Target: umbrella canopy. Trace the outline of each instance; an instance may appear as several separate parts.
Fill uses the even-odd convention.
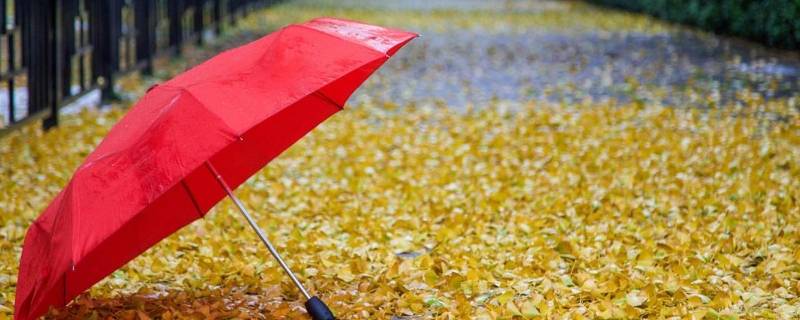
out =
[[[31,319],[41,316],[51,307],[63,307],[76,296],[171,233],[201,217],[227,194],[216,173],[233,189],[324,120],[341,109],[354,90],[404,44],[416,36],[412,33],[335,19],[323,18],[287,27],[246,45],[225,52],[167,82],[150,89],[116,126],[77,170],[68,184],[27,231],[20,264],[15,304],[15,319]]]

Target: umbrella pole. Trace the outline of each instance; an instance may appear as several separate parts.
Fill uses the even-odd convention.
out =
[[[327,306],[318,297],[310,295],[307,290],[291,270],[268,239],[262,229],[256,223],[243,204],[234,194],[222,177],[210,162],[205,163],[228,196],[234,203],[271,254],[277,261],[281,267],[288,275],[295,285],[307,299],[305,305],[308,312],[314,320],[335,320],[334,316]]]

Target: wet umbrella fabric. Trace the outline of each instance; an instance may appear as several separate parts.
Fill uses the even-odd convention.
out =
[[[76,296],[162,239],[191,222],[200,218],[226,195],[227,185],[232,190],[320,123],[338,111],[356,88],[402,46],[417,35],[411,33],[337,19],[322,18],[287,27],[244,46],[227,51],[150,90],[115,126],[97,148],[76,171],[68,184],[29,228],[26,235],[20,264],[15,304],[15,319],[32,319],[41,316],[51,307],[63,307]]]

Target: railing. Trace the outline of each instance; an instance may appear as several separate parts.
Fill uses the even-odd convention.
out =
[[[117,78],[132,71],[140,71],[145,74],[151,74],[154,59],[163,55],[180,55],[183,45],[190,42],[202,45],[207,35],[220,33],[225,25],[229,25],[255,9],[276,2],[267,0],[0,0],[0,136],[28,122],[41,119],[45,128],[56,127],[60,108],[93,91],[100,89],[102,100],[115,99],[114,83]]]

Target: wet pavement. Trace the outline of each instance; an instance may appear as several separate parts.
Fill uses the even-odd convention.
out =
[[[569,103],[586,99],[598,100],[637,101],[677,106],[712,107],[736,103],[744,91],[768,99],[795,97],[800,87],[800,60],[797,53],[770,49],[748,41],[718,36],[677,26],[651,32],[616,30],[590,30],[565,26],[557,28],[535,25],[529,28],[515,28],[510,30],[482,29],[479,24],[471,28],[442,30],[426,30],[425,26],[403,26],[424,35],[412,43],[355,95],[355,99],[384,99],[397,102],[437,100],[456,108],[468,105],[481,106],[493,100],[521,102],[540,99]],[[417,10],[423,16],[427,10],[478,10],[490,16],[511,7],[527,9],[520,12],[532,12],[529,19],[534,20],[539,16],[534,9],[537,2],[555,12],[563,9],[565,17],[575,18],[572,7],[555,5],[549,1],[508,2],[491,8],[487,3],[468,2],[463,6],[451,1],[433,4],[413,1],[405,6],[390,4],[391,10]],[[357,1],[346,1],[354,6]]]
[[[452,106],[479,105],[492,99],[523,101],[531,99],[544,99],[571,102],[589,97],[596,100],[617,99],[625,101],[639,99],[671,105],[705,106],[709,103],[725,104],[736,100],[737,93],[748,90],[768,98],[778,98],[796,95],[800,79],[800,65],[796,59],[769,52],[752,44],[715,38],[690,32],[663,34],[618,33],[608,34],[566,34],[532,31],[520,34],[489,34],[478,31],[427,34],[399,55],[371,85],[381,88],[381,98],[391,100],[440,99]],[[707,97],[705,102],[696,101],[698,97]],[[362,89],[363,95],[374,90]]]
[[[391,61],[354,96],[354,102],[369,99],[389,100],[401,104],[405,102],[438,101],[455,108],[471,105],[481,107],[494,100],[521,102],[541,99],[569,103],[586,99],[599,100],[636,101],[676,106],[711,107],[736,103],[744,93],[770,99],[796,96],[800,87],[800,55],[796,52],[773,50],[745,40],[724,37],[661,22],[649,17],[600,8],[576,2],[544,1],[408,1],[402,2],[301,0],[286,4],[280,13],[271,17],[270,26],[276,26],[321,15],[343,17],[413,30],[423,35]]]

